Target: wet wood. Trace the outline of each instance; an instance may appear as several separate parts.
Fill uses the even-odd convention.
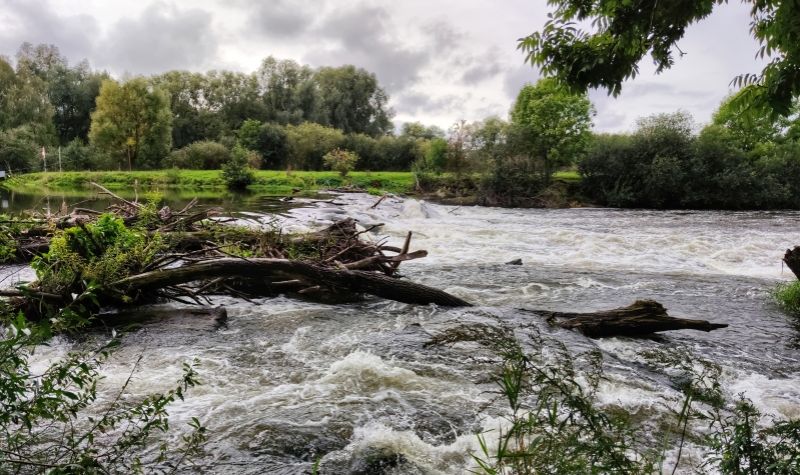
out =
[[[789,268],[798,279],[800,279],[800,246],[796,246],[791,249],[787,249],[783,258],[783,261]]]
[[[219,258],[207,260],[175,268],[161,269],[132,276],[116,282],[111,287],[129,296],[134,297],[159,289],[194,282],[218,278],[254,279],[262,282],[268,287],[271,282],[282,283],[295,280],[304,283],[308,287],[319,286],[333,292],[345,292],[359,294],[368,294],[405,303],[416,304],[435,304],[443,306],[471,306],[468,302],[441,290],[376,272],[369,271],[329,268],[307,262],[284,259],[257,258],[253,259],[231,258]]]
[[[622,336],[636,337],[649,335],[658,332],[689,329],[708,332],[713,330],[727,327],[727,324],[713,323],[708,321],[670,317],[664,305],[652,300],[638,300],[629,306],[610,310],[587,313],[540,311],[534,311],[563,328],[576,330],[591,338]]]

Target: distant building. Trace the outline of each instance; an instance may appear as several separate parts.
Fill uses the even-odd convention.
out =
[[[6,171],[4,170],[0,170],[0,180],[3,180],[7,178]]]

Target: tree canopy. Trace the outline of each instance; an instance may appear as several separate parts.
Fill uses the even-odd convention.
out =
[[[638,63],[649,52],[659,73],[673,65],[675,52],[683,54],[676,43],[683,37],[688,26],[705,18],[724,0],[549,0],[556,9],[541,31],[520,40],[520,48],[527,53],[526,60],[578,91],[584,91],[588,88],[606,88],[610,94],[619,95],[623,82],[639,74]],[[743,88],[737,105],[768,110],[781,115],[790,114],[793,98],[800,95],[800,19],[800,2],[793,0],[753,0],[751,11],[751,33],[762,44],[757,54],[771,59],[760,74],[744,73],[732,81]],[[583,30],[576,22],[591,22],[592,31]]]
[[[575,94],[560,85],[554,79],[542,79],[535,85],[526,85],[520,92],[511,113],[512,124],[517,128],[527,146],[528,152],[532,157],[542,162],[542,178],[548,182],[555,166],[567,163],[579,156],[588,142],[593,108],[585,94]]]
[[[172,117],[167,97],[161,90],[150,87],[143,78],[135,78],[123,84],[110,80],[103,81],[97,101],[97,108],[92,114],[90,137],[93,144],[126,161],[129,169],[142,164],[146,166],[156,164],[167,155],[171,147],[171,127]]]

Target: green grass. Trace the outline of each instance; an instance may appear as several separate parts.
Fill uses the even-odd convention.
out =
[[[36,190],[47,189],[51,190],[85,188],[90,186],[90,182],[95,182],[113,190],[128,189],[138,184],[144,189],[157,189],[161,188],[222,190],[226,187],[219,170],[155,170],[153,171],[103,171],[35,173],[17,176],[6,182],[6,187],[16,190]],[[413,193],[415,181],[412,172],[352,172],[346,177],[340,177],[338,173],[329,171],[294,171],[290,173],[283,171],[259,170],[255,172],[255,182],[248,188],[253,191],[267,191],[279,194],[291,192],[294,188],[309,191],[340,187],[349,185],[370,190],[374,192]]]
[[[777,303],[788,312],[796,315],[800,315],[800,281],[780,283],[773,292],[773,296]]]
[[[581,176],[577,170],[567,170],[563,171],[559,171],[553,174],[553,180],[560,180],[566,182],[578,182],[581,180]]]

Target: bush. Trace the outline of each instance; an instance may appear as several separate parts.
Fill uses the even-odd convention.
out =
[[[248,159],[252,158],[252,154],[247,150],[241,146],[237,146],[233,149],[229,161],[224,164],[222,170],[222,175],[227,187],[233,190],[242,190],[254,182],[254,175],[249,165]]]
[[[230,160],[231,153],[230,150],[220,143],[211,141],[198,141],[184,147],[171,153],[165,162],[166,167],[175,167],[185,169],[202,169],[207,170],[220,169],[222,165]]]
[[[288,152],[287,133],[284,127],[275,123],[262,123],[256,120],[246,120],[239,129],[237,135],[240,142],[245,148],[259,152],[261,160],[254,168],[264,168],[277,169],[286,163]]]
[[[323,166],[323,158],[325,154],[341,146],[344,141],[344,134],[338,130],[313,123],[308,122],[295,126],[287,126],[286,130],[289,154],[289,165],[293,168],[307,170],[321,170]]]
[[[0,166],[14,173],[23,173],[35,170],[37,171],[42,169],[42,165],[39,154],[41,149],[42,144],[37,140],[36,135],[30,126],[23,126],[3,131],[0,131]]]
[[[355,166],[359,159],[359,156],[353,152],[340,149],[334,149],[326,154],[323,158],[324,165],[328,168],[339,173],[341,177],[345,177]]]

